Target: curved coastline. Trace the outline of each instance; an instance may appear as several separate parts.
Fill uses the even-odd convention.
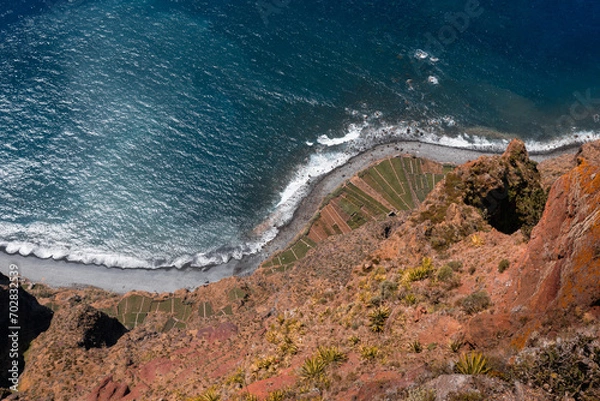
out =
[[[382,159],[400,154],[407,154],[443,163],[460,164],[484,155],[498,154],[497,153],[451,147],[414,141],[397,141],[376,146],[350,158],[347,162],[328,173],[315,179],[308,194],[302,199],[289,222],[279,228],[278,235],[257,254],[247,256],[239,260],[231,259],[228,263],[200,268],[185,266],[181,268],[165,267],[155,269],[108,267],[101,265],[72,262],[66,260],[42,259],[35,256],[25,256],[0,251],[0,271],[6,274],[11,264],[17,265],[21,276],[33,282],[46,284],[55,287],[92,286],[119,293],[136,290],[152,292],[173,292],[182,288],[192,289],[227,277],[250,274],[272,253],[285,248],[305,226],[313,216],[325,197],[353,175]],[[575,144],[542,152],[531,152],[531,158],[537,161],[575,152],[580,145]]]

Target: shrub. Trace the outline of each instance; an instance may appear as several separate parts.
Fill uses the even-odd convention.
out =
[[[469,352],[461,355],[458,361],[455,366],[455,370],[459,373],[469,375],[484,374],[489,372],[490,368],[488,364],[487,358],[480,352]]]
[[[510,263],[507,259],[503,259],[499,262],[498,267],[498,272],[501,273],[502,273],[509,268],[510,264]]]
[[[449,261],[446,266],[449,266],[453,271],[458,272],[462,271],[463,264],[459,261]]]
[[[518,379],[544,389],[556,400],[562,400],[567,397],[578,400],[600,400],[600,345],[596,337],[578,336],[569,340],[552,343],[540,348],[525,350],[518,357],[518,361],[513,368],[513,373]]]
[[[396,292],[398,287],[397,283],[391,281],[385,280],[386,281],[382,281],[379,285],[381,296],[384,300],[389,299],[390,299],[394,296]]]
[[[322,359],[317,356],[313,356],[305,359],[304,363],[300,369],[300,375],[304,380],[309,381],[318,381],[322,379],[324,375],[325,371],[326,364]]]
[[[387,319],[390,315],[390,309],[386,306],[382,306],[384,307],[379,307],[372,311],[369,315],[369,326],[372,331],[378,333],[383,331],[385,327],[385,323]]]
[[[469,315],[477,313],[483,311],[491,306],[491,300],[488,294],[484,291],[480,291],[471,294],[460,301],[460,305],[463,310]]]
[[[375,359],[378,355],[379,351],[378,347],[374,346],[362,346],[360,349],[361,357],[366,360],[371,360]]]
[[[439,281],[445,282],[449,280],[453,275],[454,271],[453,270],[450,266],[446,265],[445,265],[439,269],[436,276]]]

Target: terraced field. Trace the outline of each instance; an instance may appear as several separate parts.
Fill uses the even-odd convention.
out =
[[[325,200],[305,233],[288,248],[272,257],[260,267],[270,273],[283,272],[293,267],[295,262],[303,258],[311,248],[330,236],[349,232],[371,221],[378,221],[395,212],[412,209],[422,202],[435,185],[444,178],[445,174],[453,169],[453,166],[447,166],[411,156],[400,156],[384,160],[368,168],[346,182]]]
[[[237,287],[230,290],[227,294],[227,299],[231,303],[219,310],[215,311],[212,304],[209,300],[201,302],[187,302],[182,298],[172,296],[162,300],[156,300],[150,297],[139,294],[135,294],[129,295],[121,299],[116,308],[104,310],[104,312],[116,318],[129,329],[131,329],[143,323],[149,314],[161,312],[168,318],[162,329],[165,332],[173,328],[186,328],[188,320],[196,314],[201,318],[208,318],[221,315],[233,315],[233,304],[246,298],[248,294],[242,289]]]

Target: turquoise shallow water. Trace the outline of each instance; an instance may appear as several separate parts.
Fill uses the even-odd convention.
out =
[[[401,138],[478,149],[502,149],[508,136],[521,136],[533,151],[543,151],[597,137],[600,130],[600,6],[591,1],[519,1],[508,4],[499,1],[347,2],[282,0],[258,1],[71,0],[41,1],[24,0],[1,6],[0,24],[0,245],[9,252],[124,267],[203,266],[254,253],[288,220],[308,187],[307,182],[375,144]],[[257,236],[251,230],[269,217],[273,227]]]

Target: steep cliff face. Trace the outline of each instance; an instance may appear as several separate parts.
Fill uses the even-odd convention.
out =
[[[74,297],[56,313],[50,328],[37,339],[32,345],[26,369],[20,380],[20,391],[32,390],[36,397],[44,395],[51,399],[54,391],[60,392],[65,386],[57,377],[64,373],[73,370],[85,371],[89,374],[102,375],[102,362],[106,354],[106,348],[112,346],[128,331],[118,320],[107,315],[86,304],[79,304],[79,297]],[[41,395],[39,391],[39,383],[43,376],[48,382]],[[75,389],[69,389],[71,393]]]
[[[9,353],[12,348],[9,336],[9,327],[14,326],[19,326],[18,335],[17,335],[19,347],[18,353],[19,357],[19,370],[21,371],[24,366],[23,353],[27,351],[31,342],[41,333],[48,329],[53,315],[52,311],[48,308],[41,305],[37,302],[36,298],[21,288],[18,289],[18,306],[15,310],[16,319],[16,324],[9,321],[9,279],[0,273],[0,366],[5,367],[11,366],[12,358],[9,358]],[[2,369],[0,372],[0,387],[4,387],[8,388],[13,384],[8,381],[8,369]]]
[[[183,290],[173,294],[131,293],[121,297],[88,289],[39,292],[42,300],[59,307],[49,330],[33,341],[21,383],[21,394],[36,399],[128,400],[145,399],[189,400],[211,389],[223,399],[244,400],[248,391],[263,400],[279,391],[289,399],[374,400],[405,399],[416,386],[423,395],[432,388],[441,400],[449,400],[451,391],[481,399],[526,400],[552,400],[541,385],[533,388],[500,379],[502,371],[491,377],[455,375],[451,368],[470,347],[496,358],[499,369],[515,355],[514,346],[523,347],[536,329],[541,335],[558,333],[565,328],[600,333],[600,143],[585,145],[575,160],[563,162],[571,170],[553,184],[543,215],[528,239],[527,230],[540,218],[546,193],[539,182],[549,185],[563,167],[551,169],[544,182],[535,163],[531,162],[521,141],[513,141],[502,156],[484,157],[456,168],[417,209],[366,224],[348,234],[332,235],[310,250],[289,269],[263,269],[246,278],[229,278],[190,292]],[[309,376],[307,361],[316,359],[325,349],[336,350],[344,356],[315,376]],[[123,335],[124,327],[98,310],[110,312],[132,330]]]
[[[518,265],[519,279],[515,291],[513,309],[517,309],[516,315],[527,316],[534,321],[527,327],[534,327],[543,323],[538,320],[540,315],[554,316],[571,314],[577,308],[584,310],[591,308],[596,312],[600,306],[600,143],[596,142],[583,146],[577,157],[577,166],[567,174],[559,178],[551,188],[546,208],[540,222],[533,231],[527,250]],[[522,336],[527,336],[527,329]]]

